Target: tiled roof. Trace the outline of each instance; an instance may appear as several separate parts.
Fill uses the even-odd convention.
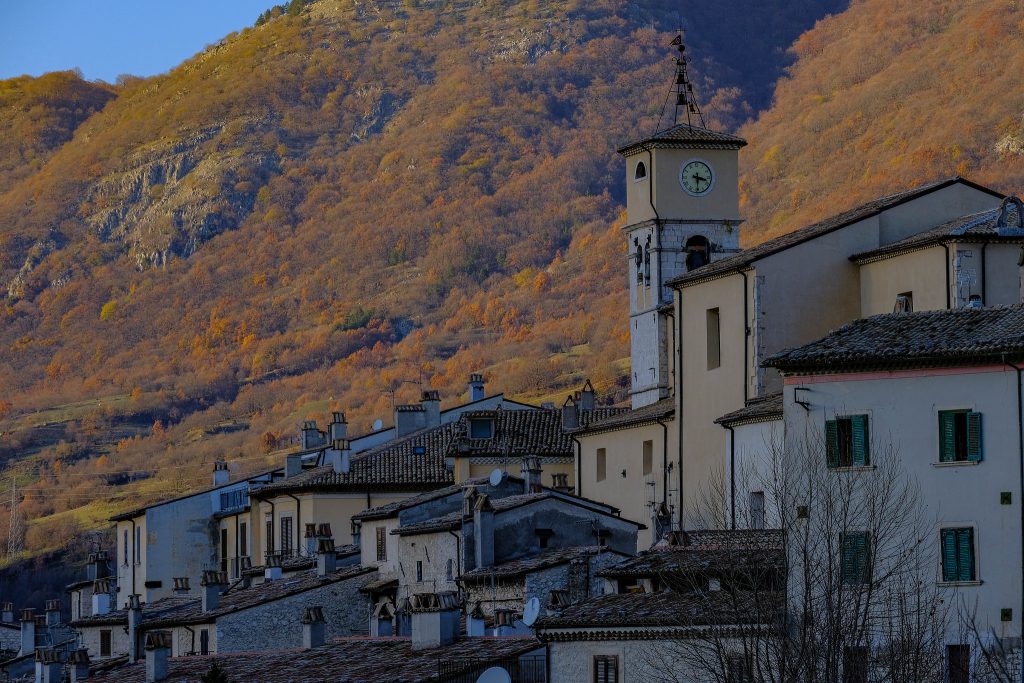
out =
[[[486,581],[493,577],[504,578],[519,577],[539,570],[566,563],[578,558],[588,557],[606,553],[612,553],[625,556],[621,553],[601,546],[577,546],[571,547],[550,549],[542,551],[537,554],[527,557],[515,559],[488,567],[478,568],[463,574],[461,578],[469,582]]]
[[[999,193],[961,178],[955,177],[923,185],[906,191],[882,197],[808,226],[798,229],[732,255],[715,261],[673,279],[668,284],[672,286],[683,286],[713,278],[732,272],[742,270],[758,260],[873,216],[898,205],[952,185],[958,183],[1001,197]]]
[[[458,493],[468,486],[474,485],[481,486],[488,484],[488,477],[468,478],[460,483],[425,492],[421,494],[364,510],[357,514],[352,516],[353,521],[357,520],[364,521],[390,518],[405,510]]]
[[[596,433],[649,423],[655,423],[659,420],[670,418],[674,415],[674,399],[666,398],[635,410],[624,410],[615,414],[594,420],[574,431],[576,433]]]
[[[512,457],[520,457],[528,455],[547,456],[572,456],[574,452],[571,437],[562,430],[562,415],[560,410],[540,409],[536,410],[495,410],[467,412],[461,415],[456,425],[457,437],[450,442],[448,455],[508,455]],[[469,421],[474,419],[494,420],[493,436],[489,438],[469,438]]]
[[[781,418],[783,413],[783,406],[782,393],[780,392],[748,400],[744,408],[727,414],[714,421],[726,427],[747,423],[758,422]]]
[[[542,492],[493,498],[489,498],[493,510],[497,513],[546,500],[556,500],[611,516],[618,514],[619,510],[607,504],[570,494],[544,489]],[[397,535],[412,535],[458,529],[464,520],[471,520],[472,516],[463,516],[462,510],[458,510],[436,518],[402,526],[391,532]],[[647,528],[642,524],[616,516],[616,519],[635,525],[639,528]]]
[[[538,630],[558,628],[591,628],[608,629],[626,627],[683,627],[755,623],[766,618],[765,609],[747,609],[743,604],[769,601],[773,608],[782,607],[782,595],[773,593],[746,596],[727,591],[708,591],[700,594],[670,592],[613,594],[601,596],[563,609],[558,615],[541,618],[537,625]]]
[[[785,567],[785,557],[782,548],[735,548],[688,546],[668,546],[654,548],[635,557],[601,571],[599,575],[608,578],[669,578],[674,576],[684,578],[695,575],[719,576],[729,574],[739,570],[748,570],[763,573],[770,571],[782,571]]]
[[[1024,237],[1018,232],[1002,237],[998,229],[999,209],[997,208],[957,218],[932,229],[924,231],[876,249],[851,256],[849,260],[857,262],[867,262],[884,257],[954,240],[969,241],[996,241],[1004,239],[1019,243]]]
[[[329,584],[355,579],[362,581],[373,580],[377,572],[376,568],[356,566],[343,567],[326,577],[320,577],[313,571],[289,576],[280,580],[269,581],[244,589],[240,583],[235,583],[225,592],[221,594],[217,609],[203,613],[201,599],[192,596],[164,598],[142,606],[143,628],[150,628],[164,625],[190,623],[206,623],[222,615],[232,613]],[[71,623],[75,627],[127,623],[127,609],[119,609],[106,614],[87,617]]]
[[[336,473],[331,465],[318,466],[287,479],[252,490],[252,496],[281,493],[289,491],[318,489],[339,490],[364,490],[368,487],[378,490],[406,490],[439,487],[454,483],[452,474],[446,467],[444,457],[456,433],[456,423],[447,423],[436,427],[421,430],[373,449],[352,456],[350,471],[346,473]]]
[[[992,363],[1024,356],[1024,307],[1016,306],[886,314],[854,321],[809,344],[773,355],[764,362],[765,367],[774,367],[786,372],[878,367]]]
[[[619,154],[627,155],[648,145],[658,147],[681,147],[715,149],[738,149],[746,145],[746,141],[739,137],[685,124],[679,124],[671,128],[658,132],[653,135],[627,144],[617,150]]]
[[[465,638],[442,648],[414,651],[409,638],[343,638],[309,650],[275,650],[173,658],[169,659],[167,683],[198,683],[214,662],[227,672],[232,681],[251,683],[400,683],[440,681],[440,662],[444,660],[447,673],[465,675],[468,680],[475,680],[489,665],[527,654],[543,647],[534,637],[509,636]],[[138,663],[95,675],[95,680],[123,683],[145,683],[145,664]]]

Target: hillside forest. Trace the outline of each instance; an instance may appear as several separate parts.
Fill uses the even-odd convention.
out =
[[[345,2],[321,0],[276,7],[164,75],[90,84],[73,72],[0,81],[0,280],[4,299],[0,329],[0,545],[8,564],[100,539],[110,514],[207,484],[214,459],[224,457],[235,477],[279,463],[305,418],[325,421],[331,410],[344,410],[357,433],[428,388],[440,390],[444,406],[460,402],[469,372],[483,372],[492,391],[531,401],[558,400],[590,377],[606,403],[623,401],[628,379],[622,169],[616,146],[657,129],[673,68],[669,42],[682,24],[709,124],[744,136],[742,193],[747,245],[917,182],[958,173],[1005,191],[1020,191],[1024,140],[1021,49],[1024,11],[1008,0],[891,0],[691,3],[546,0]]]

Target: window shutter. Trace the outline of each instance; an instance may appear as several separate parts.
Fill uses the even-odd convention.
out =
[[[942,575],[943,581],[949,582],[958,580],[959,574],[957,564],[958,557],[957,548],[956,530],[952,529],[943,529],[941,532],[941,547]]]
[[[827,420],[825,424],[826,440],[826,444],[827,466],[831,468],[839,467],[839,446],[837,420]]]
[[[857,415],[851,417],[852,433],[852,464],[855,466],[865,466],[869,464],[869,448],[868,415]]]
[[[952,462],[956,459],[955,436],[955,412],[951,411],[939,411],[940,458],[940,462]]]
[[[861,550],[860,545],[861,534],[843,534],[841,538],[841,550],[840,557],[841,565],[840,569],[841,573],[841,582],[846,585],[856,585],[862,583],[861,578],[861,565],[859,558]]]
[[[857,555],[858,566],[857,577],[859,582],[863,584],[868,584],[871,580],[871,573],[870,569],[871,561],[870,535],[867,533],[862,533],[857,536]]]
[[[969,412],[966,419],[967,425],[967,460],[977,462],[982,460],[983,441],[982,436],[982,414],[977,412]]]
[[[974,572],[973,529],[969,528],[966,528],[957,530],[957,562],[959,571],[958,576],[958,581],[972,581],[975,579]]]

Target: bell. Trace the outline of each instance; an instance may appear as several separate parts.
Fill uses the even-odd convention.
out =
[[[684,92],[679,92],[677,99],[677,106],[685,106],[687,103],[686,96]]]
[[[678,71],[677,76],[676,83],[679,84],[685,84],[685,77],[683,73]]]

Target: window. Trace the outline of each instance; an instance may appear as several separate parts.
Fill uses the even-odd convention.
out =
[[[753,679],[752,673],[752,669],[745,655],[740,653],[728,655],[726,662],[726,679],[727,683],[752,683]]]
[[[281,538],[280,539],[280,548],[282,555],[287,556],[293,547],[293,521],[291,517],[282,517],[280,521]]]
[[[273,519],[271,514],[267,514],[265,518],[265,537],[264,541],[265,545],[266,553],[268,555],[272,554],[274,549],[273,524]]]
[[[448,559],[446,563],[446,580],[451,582],[454,578],[454,562],[452,559]]]
[[[377,561],[382,562],[387,560],[386,537],[386,528],[382,526],[376,529],[376,557]]]
[[[718,308],[707,309],[706,315],[707,337],[707,368],[710,370],[720,367],[721,361],[720,334],[720,313]]]
[[[765,528],[765,496],[763,491],[754,491],[749,493],[749,516],[750,514],[749,524],[751,529],[761,529]]]
[[[239,552],[242,557],[248,556],[247,522],[240,522],[239,527]]]
[[[208,629],[200,629],[200,655],[207,655],[210,653],[209,644],[209,633]]]
[[[220,571],[227,571],[228,557],[228,532],[226,528],[222,528],[220,536]]]
[[[695,235],[687,239],[685,244],[686,258],[686,267],[688,272],[707,264],[710,259],[709,257],[711,249],[710,242],[703,236],[699,235]]]
[[[643,161],[639,161],[635,168],[634,180],[639,181],[645,179],[647,176],[647,171],[646,166]]]
[[[843,683],[868,683],[869,652],[867,647],[859,646],[845,648],[843,654]]]
[[[416,582],[423,582],[423,565],[422,561],[416,561]]]
[[[653,441],[648,440],[643,442],[643,459],[642,463],[643,471],[643,475],[648,475],[652,473],[653,469]]]
[[[897,295],[893,313],[906,313],[913,312],[913,294],[910,290]]]
[[[866,532],[854,532],[841,535],[840,571],[842,583],[850,586],[869,584],[871,579],[871,559],[870,534]]]
[[[969,527],[962,528],[943,528],[940,534],[941,548],[942,578],[943,582],[964,582],[976,580],[976,570],[974,546],[974,529]]]
[[[970,646],[963,644],[947,645],[947,664],[948,672],[947,679],[948,683],[970,683]]]
[[[596,655],[593,659],[593,668],[594,674],[593,679],[593,683],[618,683],[618,656]]]
[[[938,412],[939,430],[939,462],[979,462],[982,458],[982,417],[980,413],[964,410],[951,410]]]
[[[101,657],[111,657],[112,651],[111,638],[112,634],[111,630],[100,630],[100,646],[99,648]]]
[[[828,468],[846,467],[864,467],[870,464],[868,415],[853,415],[826,421],[826,447]]]
[[[126,528],[123,533],[123,565],[127,566],[129,563],[129,533]]]
[[[598,448],[596,451],[596,482],[604,481],[606,477],[606,448]]]
[[[469,424],[470,438],[479,439],[488,439],[493,437],[493,421],[488,419],[470,419]]]
[[[141,565],[141,527],[136,527],[135,532],[135,549],[134,560],[136,565]]]

